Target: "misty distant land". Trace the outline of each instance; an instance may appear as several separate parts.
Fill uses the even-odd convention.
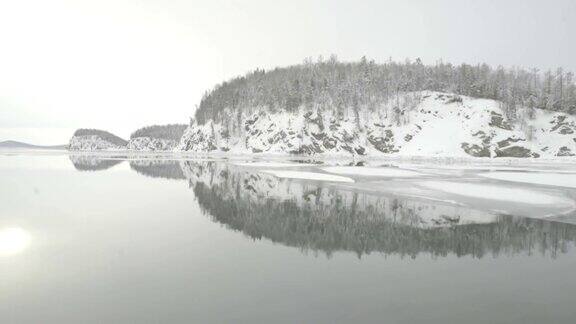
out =
[[[18,141],[10,140],[6,140],[4,141],[0,141],[0,149],[32,149],[55,150],[64,150],[68,147],[67,146],[66,144],[60,145],[47,145],[49,146],[41,145],[36,145]]]

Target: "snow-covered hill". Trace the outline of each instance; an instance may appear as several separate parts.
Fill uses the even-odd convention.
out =
[[[518,108],[513,119],[507,117],[498,101],[473,98],[438,92],[425,91],[405,94],[372,109],[364,107],[340,115],[328,110],[302,108],[297,112],[292,113],[283,111],[271,113],[264,109],[246,109],[256,112],[247,116],[241,115],[242,132],[232,133],[225,124],[209,121],[202,125],[194,123],[186,130],[178,146],[179,150],[195,152],[226,152],[239,154],[254,153],[274,153],[334,155],[372,155],[464,157],[515,157],[526,158],[575,156],[576,152],[576,117],[568,114],[536,109]]]
[[[173,140],[163,139],[148,137],[137,137],[135,138],[131,138],[127,144],[126,149],[134,151],[172,151],[178,144],[178,142]]]
[[[88,151],[111,150],[121,150],[125,148],[125,146],[116,144],[109,141],[97,135],[86,135],[82,136],[73,136],[70,140],[69,144],[68,149],[74,151]]]
[[[113,134],[103,130],[93,129],[77,129],[75,132],[69,142],[68,149],[72,151],[87,151],[110,150],[120,150],[125,148],[128,142],[125,140]]]
[[[134,151],[173,151],[178,144],[181,137],[186,126],[178,124],[171,124],[169,125],[155,125],[141,128],[133,133],[128,141],[106,131],[93,129],[81,129],[77,130],[71,139],[68,148],[75,151],[119,150]]]
[[[135,151],[143,151],[147,152],[152,151],[173,151],[178,144],[178,142],[173,140],[160,139],[148,137],[139,137],[130,139],[127,144],[123,144],[114,143],[97,135],[87,135],[83,136],[73,136],[70,141],[68,146],[69,150],[78,151],[116,151],[120,150]]]

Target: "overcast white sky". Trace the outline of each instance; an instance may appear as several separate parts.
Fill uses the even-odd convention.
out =
[[[301,63],[305,57],[329,56],[332,52],[343,60],[359,59],[363,54],[378,61],[421,57],[426,64],[440,59],[457,64],[486,62],[492,65],[535,67],[543,69],[561,66],[576,72],[576,1],[484,1],[449,0],[395,1],[335,1],[293,0],[289,1],[177,0],[0,0],[0,140],[12,139],[42,144],[66,143],[75,128],[85,127],[106,129],[124,137],[140,126],[167,123],[187,123],[204,92],[223,80],[259,67],[266,68]]]

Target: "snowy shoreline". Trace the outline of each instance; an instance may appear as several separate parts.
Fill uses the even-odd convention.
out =
[[[428,162],[458,164],[458,163],[465,164],[475,163],[488,164],[536,164],[540,163],[547,164],[572,164],[576,165],[576,157],[559,157],[551,158],[547,157],[531,158],[497,157],[498,158],[478,157],[423,156],[413,155],[415,156],[394,155],[378,155],[362,156],[342,154],[327,154],[307,155],[283,153],[252,153],[248,154],[219,152],[206,153],[179,151],[147,151],[113,150],[79,151],[62,150],[58,151],[51,150],[50,152],[57,152],[73,155],[115,156],[119,155],[131,157],[132,156],[140,158],[149,156],[154,157],[171,157],[177,159],[216,159],[239,160],[261,161],[310,160],[314,161],[355,162],[382,162],[388,161],[399,162],[420,162],[424,163]],[[26,150],[14,151],[20,154]],[[8,152],[1,149],[0,152]]]
[[[77,151],[63,150],[0,149],[0,155],[22,155],[31,154],[54,155],[85,156],[92,156],[100,158],[129,160],[134,159],[188,160],[225,160],[230,162],[242,164],[251,163],[270,163],[292,161],[300,164],[305,163],[320,164],[324,166],[358,164],[364,164],[369,167],[383,163],[413,163],[417,165],[432,165],[442,168],[453,166],[475,168],[475,166],[505,167],[538,166],[576,166],[576,158],[572,157],[540,158],[505,158],[449,157],[407,156],[380,155],[376,156],[355,156],[335,154],[312,155],[274,154],[266,153],[244,154],[235,154],[219,152],[205,153],[174,151],[140,151],[118,150]],[[556,172],[563,173],[562,169]]]

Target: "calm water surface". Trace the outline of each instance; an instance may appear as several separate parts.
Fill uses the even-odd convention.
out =
[[[283,322],[288,323],[576,323],[576,226],[571,224],[574,215],[559,209],[559,202],[548,206],[487,201],[481,197],[460,197],[421,189],[414,191],[415,183],[408,180],[351,176],[353,183],[278,178],[255,167],[237,165],[228,161],[106,158],[52,154],[2,154],[0,158],[0,323],[255,323]],[[449,177],[482,184],[521,186],[492,180],[478,180],[469,169],[454,171],[444,169],[427,174],[426,179]],[[573,189],[541,185],[532,187],[565,202],[575,201]],[[314,165],[292,169],[320,172]],[[536,219],[539,214],[549,218]]]

